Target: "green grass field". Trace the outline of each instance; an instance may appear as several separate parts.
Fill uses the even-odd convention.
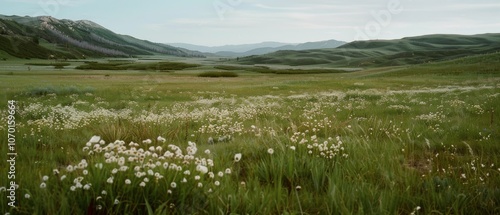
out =
[[[61,70],[54,69],[50,61],[41,61],[27,70],[26,60],[0,62],[0,111],[1,190],[0,211],[12,214],[334,214],[500,214],[500,73],[498,69],[498,53],[474,58],[462,58],[449,62],[409,66],[377,68],[355,72],[288,74],[273,72],[264,73],[243,68],[209,64],[164,72],[151,70],[75,70],[84,62],[72,62]],[[8,146],[8,134],[15,134],[15,180],[9,179]],[[198,77],[205,72],[229,70],[238,76],[229,78]],[[15,100],[15,132],[9,132],[9,100]],[[17,184],[15,208],[10,207],[8,198],[11,180]],[[163,65],[150,62],[141,65]]]

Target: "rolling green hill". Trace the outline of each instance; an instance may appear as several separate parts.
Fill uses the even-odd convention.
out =
[[[417,64],[454,59],[462,57],[480,54],[492,53],[500,51],[500,34],[483,34],[474,36],[458,35],[430,35],[404,38],[396,40],[381,40],[359,41],[349,43],[334,49],[322,49],[298,51],[280,51],[264,55],[256,56],[251,56],[239,59],[239,63],[244,64],[278,64],[294,66],[307,65],[325,65],[339,67],[362,67],[395,66]]]
[[[47,16],[33,17],[6,16],[0,15],[0,57],[5,58],[11,57],[24,58],[74,58],[97,57],[128,57],[136,55],[153,55],[157,54],[178,56],[185,57],[203,57],[202,53],[174,47],[167,45],[134,38],[130,36],[122,35],[117,34],[93,22],[85,20],[75,21],[62,19],[62,20]]]
[[[381,73],[375,72],[370,75],[376,76],[389,76],[393,77],[410,76],[421,76],[430,75],[451,76],[472,75],[485,75],[500,76],[500,52],[496,53],[475,55],[439,62],[430,63],[413,66],[409,66],[397,68],[380,72]]]

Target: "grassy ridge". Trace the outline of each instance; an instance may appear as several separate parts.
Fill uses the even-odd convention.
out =
[[[493,54],[487,54],[475,56],[461,58],[449,61],[432,63],[428,64],[409,67],[401,68],[397,70],[388,73],[378,74],[384,76],[412,76],[417,75],[421,76],[430,75],[440,75],[444,76],[449,75],[453,76],[468,75],[483,75],[500,76],[500,53],[495,53]]]

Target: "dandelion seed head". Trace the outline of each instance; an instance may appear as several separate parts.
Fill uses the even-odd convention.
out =
[[[240,153],[238,153],[234,155],[234,160],[235,162],[239,162],[241,160],[242,154]]]
[[[85,184],[87,185],[83,186],[84,191],[85,190],[89,190],[91,186],[91,184]]]
[[[202,174],[206,174],[208,172],[208,168],[207,167],[202,165],[198,165],[196,168],[196,170],[200,172]]]
[[[112,184],[113,184],[114,177],[111,177],[107,179],[107,183]]]
[[[267,150],[268,153],[272,155],[274,153],[274,149],[270,148]]]
[[[159,137],[158,135],[157,140],[162,143],[166,142],[166,139],[160,136]]]

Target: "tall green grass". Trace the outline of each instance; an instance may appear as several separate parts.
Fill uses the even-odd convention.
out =
[[[16,180],[20,186],[17,191],[18,209],[7,208],[6,197],[0,200],[0,211],[15,214],[82,214],[89,213],[116,214],[334,214],[499,214],[500,210],[498,139],[500,103],[496,80],[485,74],[480,75],[472,84],[467,75],[449,76],[428,82],[426,77],[370,76],[358,77],[354,74],[325,74],[303,77],[293,75],[241,77],[229,80],[221,79],[215,84],[204,84],[213,80],[165,73],[154,73],[154,83],[142,75],[113,74],[114,82],[96,76],[89,80],[81,78],[81,74],[68,77],[16,75],[16,83],[30,81],[41,87],[11,87],[8,97],[18,101],[17,161]],[[178,146],[185,152],[189,141],[196,142],[196,157],[214,160],[214,166],[208,169],[214,173],[214,178],[199,172],[195,163],[184,164],[173,158],[162,160],[152,155],[140,163],[126,162],[130,169],[113,174],[113,169],[120,166],[115,162],[107,163],[104,153],[89,154],[86,144],[93,135],[98,135],[106,142],[102,147],[117,140],[124,140],[124,148],[131,149],[130,142],[138,143],[140,148],[147,152],[151,146],[161,146],[164,152],[170,144]],[[182,172],[143,166],[158,161],[181,165]],[[86,159],[88,175],[83,175],[83,168],[69,173],[66,166],[79,164],[82,159]],[[83,176],[82,185],[92,184],[88,190],[81,188],[71,192],[75,177]],[[7,141],[3,132],[0,141],[2,152],[7,151]],[[139,178],[135,176],[135,165],[148,175]],[[151,169],[165,177],[158,179],[146,172]],[[48,176],[45,188],[40,188],[44,176]],[[325,156],[340,145],[332,158]],[[53,77],[59,77],[48,84],[40,84]],[[7,183],[7,178],[1,177],[0,187]],[[328,149],[319,147],[325,141],[329,142]],[[145,177],[150,178],[144,187],[140,185]],[[0,172],[6,172],[8,165],[1,165]],[[241,160],[235,161],[234,156],[240,152]],[[6,154],[2,153],[0,159],[6,160]],[[35,83],[32,76],[42,80]],[[151,139],[150,145],[141,141]],[[118,148],[108,151],[117,154]],[[165,138],[165,142],[158,140],[158,136]],[[106,182],[113,175],[113,183]],[[5,132],[5,123],[0,127]],[[209,138],[215,139],[211,145]],[[172,188],[173,180],[177,186]]]

